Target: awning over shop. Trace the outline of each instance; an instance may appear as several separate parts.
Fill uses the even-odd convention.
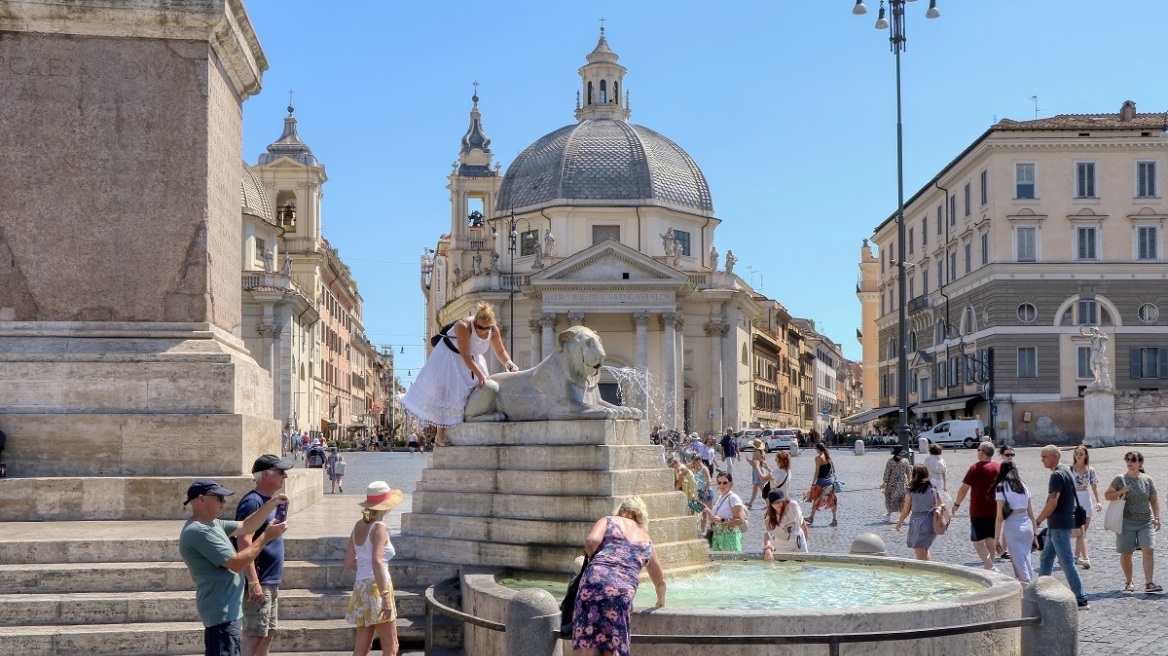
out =
[[[985,398],[980,394],[969,395],[939,399],[917,404],[911,407],[912,411],[919,416],[924,413],[935,412],[940,412],[954,410],[963,410],[972,401]]]
[[[856,425],[865,423],[879,418],[891,413],[899,411],[897,406],[881,408],[865,411],[843,419],[841,423]]]

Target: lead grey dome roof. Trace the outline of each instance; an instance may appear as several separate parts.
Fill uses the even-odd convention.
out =
[[[594,201],[586,204],[660,204],[712,214],[713,208],[708,183],[693,159],[673,141],[645,127],[614,119],[589,119],[557,130],[539,139],[520,154],[508,168],[502,184],[496,209],[500,211],[556,204],[560,201]]]

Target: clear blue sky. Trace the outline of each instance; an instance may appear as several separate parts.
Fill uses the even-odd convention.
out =
[[[244,0],[269,62],[262,93],[244,104],[244,155],[250,164],[279,135],[291,88],[302,137],[325,165],[324,233],[352,269],[365,301],[365,327],[371,342],[406,347],[397,360],[406,384],[423,362],[423,306],[418,284],[419,254],[450,226],[447,177],[468,123],[472,80],[478,80],[484,124],[497,160],[506,168],[522,148],[558,127],[572,123],[579,68],[597,41],[600,17],[606,17],[609,43],[626,67],[634,121],[666,135],[690,153],[708,178],[718,218],[717,247],[737,254],[741,276],[843,345],[847,356],[859,361],[859,304],[854,293],[861,241],[896,209],[894,61],[885,32],[873,29],[878,2],[868,2],[868,15],[852,16],[853,0],[709,3],[597,2],[588,7],[552,2],[442,3],[294,0]],[[1033,119],[1037,94],[1039,114],[1116,112],[1130,98],[1141,112],[1168,112],[1164,1],[940,0],[941,19],[925,20],[926,0],[907,5],[908,49],[902,57],[906,199],[998,118]]]

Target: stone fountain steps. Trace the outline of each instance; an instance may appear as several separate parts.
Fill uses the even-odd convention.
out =
[[[541,520],[430,515],[413,514],[406,521],[407,529],[414,540],[423,537],[452,539],[470,541],[571,546],[578,546],[594,525],[595,520],[549,522]],[[649,530],[657,542],[676,542],[694,539],[697,531],[697,521],[695,517],[669,517],[649,520]]]
[[[139,527],[145,528],[157,522],[72,522],[68,524],[74,532],[72,537],[60,536],[47,540],[28,538],[45,533],[46,523],[0,523],[0,532],[5,532],[5,538],[0,541],[0,566],[7,564],[98,563],[134,563],[167,562],[180,563],[178,548],[178,534],[183,522],[175,522],[161,530],[166,535],[141,535],[132,538],[125,535]],[[348,540],[346,536],[292,537],[285,536],[285,558],[290,561],[331,561],[343,559]],[[409,558],[404,553],[398,536],[392,538],[399,554]]]
[[[673,473],[655,462],[652,468],[615,471],[543,471],[527,469],[490,469],[424,470],[416,490],[442,491],[451,489],[451,482],[456,480],[459,491],[481,493],[519,493],[531,495],[591,495],[603,490],[614,496],[625,496],[659,492],[663,489],[672,489]]]
[[[553,522],[586,522],[590,525],[601,517],[612,514],[623,500],[624,496],[608,494],[599,489],[594,496],[556,496],[501,493],[468,494],[460,492],[419,491],[415,493],[413,511],[407,518],[417,514],[487,518],[526,519]],[[639,495],[646,505],[650,518],[686,517],[684,493],[670,490]],[[403,519],[403,531],[412,535],[411,519]],[[579,537],[582,544],[584,534]]]
[[[574,422],[556,421],[506,422],[473,422],[452,428],[448,434],[455,445],[462,447],[481,446],[524,447],[533,445],[561,447],[565,446],[602,445],[612,446],[643,445],[647,443],[647,434],[642,436],[640,423],[636,421],[620,420],[587,420]],[[570,430],[566,430],[566,425],[570,425]]]
[[[187,518],[190,511],[181,504],[191,483],[208,475],[174,476],[94,475],[84,476],[5,478],[0,486],[0,522],[84,521],[93,520],[158,520]],[[323,498],[322,469],[289,469],[284,491],[289,496],[294,507],[305,508]],[[253,476],[215,476],[216,482],[240,493],[230,497],[223,516],[233,515],[235,502],[242,497],[242,492],[254,488]]]
[[[536,572],[553,572],[570,573],[578,569],[572,562],[583,553],[582,547],[583,539],[576,546],[549,544],[519,544],[439,538],[417,537],[418,549],[425,552],[432,559],[464,565],[507,568]],[[677,542],[653,542],[664,569],[669,570],[694,566],[709,559],[705,540],[691,539]]]
[[[436,470],[528,470],[557,472],[602,471],[600,472],[665,468],[664,453],[661,447],[647,444],[637,445],[563,445],[549,446],[541,444],[520,446],[470,446],[455,448],[438,448],[432,453],[429,467]],[[588,422],[574,422],[584,424]]]

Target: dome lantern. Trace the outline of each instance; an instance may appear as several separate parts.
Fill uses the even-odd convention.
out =
[[[600,37],[595,48],[587,57],[588,63],[578,70],[582,79],[581,100],[575,114],[578,121],[601,118],[627,120],[631,113],[627,106],[622,105],[623,76],[628,70],[619,64],[619,56],[609,48],[605,33],[605,28],[601,27]]]

